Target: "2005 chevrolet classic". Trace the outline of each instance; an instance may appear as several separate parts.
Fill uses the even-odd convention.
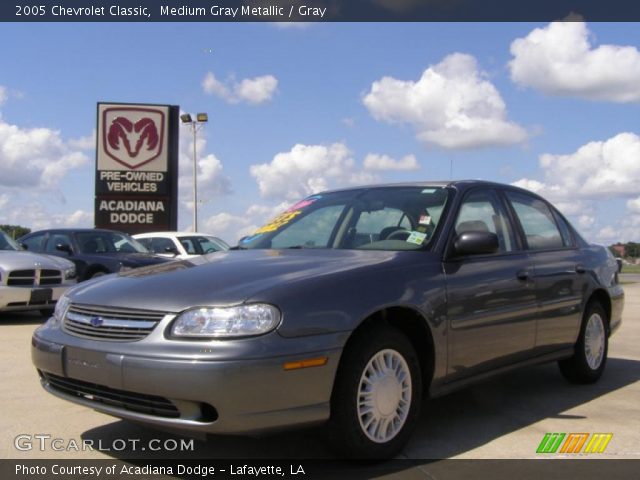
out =
[[[108,276],[78,285],[58,301],[55,315],[32,335],[32,357],[45,389],[56,396],[122,418],[205,433],[251,433],[324,422],[340,454],[361,458],[383,458],[396,454],[408,439],[425,398],[442,395],[489,376],[534,363],[558,361],[561,373],[572,383],[596,382],[605,368],[609,335],[620,325],[624,299],[614,258],[604,247],[588,244],[556,209],[539,196],[515,187],[479,181],[458,181],[364,187],[318,194],[303,199],[229,251]]]

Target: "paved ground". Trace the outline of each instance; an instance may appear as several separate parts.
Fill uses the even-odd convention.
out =
[[[607,370],[598,384],[587,386],[568,385],[560,376],[555,365],[529,368],[425,404],[417,430],[402,456],[412,458],[536,458],[535,450],[546,432],[610,432],[614,434],[604,456],[610,458],[640,458],[640,431],[638,427],[638,406],[640,402],[640,322],[640,283],[627,283],[623,326],[611,340]],[[102,442],[102,448],[122,445],[116,440],[140,439],[139,445],[143,446],[153,439],[172,441],[181,437],[118,420],[55,398],[41,389],[29,357],[29,341],[32,331],[43,320],[34,314],[0,315],[3,348],[0,352],[0,396],[3,402],[3,413],[0,418],[0,458],[164,458],[171,457],[248,458],[330,457],[331,453],[324,444],[318,428],[258,438],[214,437],[205,442],[195,441],[193,452],[108,451],[75,451],[72,444],[87,439]],[[21,434],[46,434],[62,439],[62,445],[71,446],[71,451],[39,451],[36,441],[32,451],[18,451],[14,445],[14,438]]]

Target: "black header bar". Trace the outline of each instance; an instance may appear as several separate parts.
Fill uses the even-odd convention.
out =
[[[545,0],[529,1],[507,0],[274,0],[15,0],[15,2],[0,2],[0,21],[5,22],[408,22],[419,22],[534,21],[545,22],[580,17],[588,21],[602,21],[627,22],[640,20],[640,2],[625,0]]]

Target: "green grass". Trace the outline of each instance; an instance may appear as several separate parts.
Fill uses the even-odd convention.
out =
[[[640,265],[623,265],[622,272],[623,273],[640,273]]]

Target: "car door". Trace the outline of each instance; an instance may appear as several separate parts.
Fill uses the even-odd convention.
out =
[[[457,235],[471,231],[493,232],[498,237],[499,249],[496,253],[462,256],[457,256],[451,247],[443,264],[446,279],[447,295],[447,313],[449,325],[448,342],[449,357],[447,370],[451,380],[466,377],[497,366],[514,362],[530,354],[535,342],[535,321],[537,309],[533,275],[533,265],[528,253],[522,249],[504,203],[493,188],[482,187],[467,192],[460,205],[450,240],[451,246]]]
[[[576,246],[570,230],[562,218],[544,201],[534,196],[515,191],[507,191],[506,196],[524,236],[535,270],[535,279],[540,315],[537,324],[536,346],[540,353],[574,345],[580,327],[582,296],[587,289],[588,281],[585,268],[581,261],[581,252]]]

